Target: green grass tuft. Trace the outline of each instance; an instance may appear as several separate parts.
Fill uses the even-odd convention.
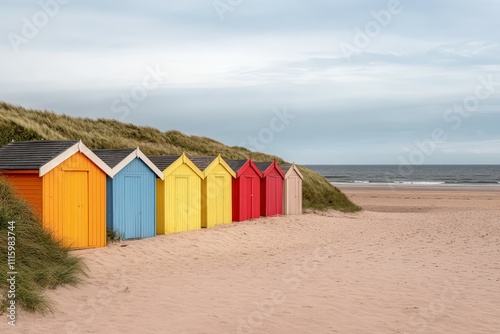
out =
[[[356,212],[361,210],[360,207],[350,201],[348,197],[338,189],[330,184],[324,177],[306,168],[299,166],[299,169],[304,177],[303,196],[304,208],[324,211],[323,210],[332,209],[347,213]]]
[[[107,230],[107,242],[108,246],[110,243],[117,242],[119,242],[123,240],[123,238],[120,234],[113,230]]]

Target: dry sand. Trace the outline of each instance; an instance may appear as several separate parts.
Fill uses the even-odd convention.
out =
[[[0,324],[1,333],[331,333],[500,333],[500,191],[442,190],[403,189],[397,190],[346,188],[344,192],[367,210],[357,214],[329,213],[265,219],[219,227],[211,229],[114,244],[107,248],[74,252],[87,260],[90,276],[83,285],[49,291],[48,295],[55,303],[55,314],[45,317],[21,313],[17,328],[7,328],[5,321]]]

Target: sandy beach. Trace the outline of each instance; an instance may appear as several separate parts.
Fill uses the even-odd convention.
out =
[[[353,214],[331,212],[255,220],[210,229],[113,244],[106,248],[74,252],[86,260],[90,275],[79,287],[67,287],[47,292],[54,303],[54,313],[44,317],[20,313],[17,327],[11,329],[4,320],[0,325],[1,333],[287,333],[500,333],[500,191],[461,189],[414,189],[344,188],[345,193],[355,202],[365,208],[364,212]]]

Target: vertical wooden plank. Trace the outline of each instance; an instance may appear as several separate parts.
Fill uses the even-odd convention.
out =
[[[165,195],[165,181],[158,178],[156,181],[156,233],[159,235],[165,234],[165,226],[166,222],[165,211],[166,204]]]
[[[202,212],[201,213],[201,227],[204,228],[208,228],[212,227],[210,214],[211,212],[211,202],[209,193],[208,189],[211,185],[211,175],[208,175],[202,182],[201,196],[202,200],[201,207]]]
[[[232,203],[232,220],[236,222],[240,222],[240,210],[241,206],[240,193],[240,185],[241,177],[238,176],[238,177],[232,179],[232,191],[231,195]]]

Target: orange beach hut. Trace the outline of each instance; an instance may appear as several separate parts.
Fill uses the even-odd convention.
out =
[[[0,172],[13,186],[20,196],[28,201],[41,218],[43,227],[52,233],[54,237],[65,245],[75,249],[102,247],[106,246],[106,176],[111,174],[111,169],[80,141],[33,141],[31,142],[12,142],[0,149]]]

